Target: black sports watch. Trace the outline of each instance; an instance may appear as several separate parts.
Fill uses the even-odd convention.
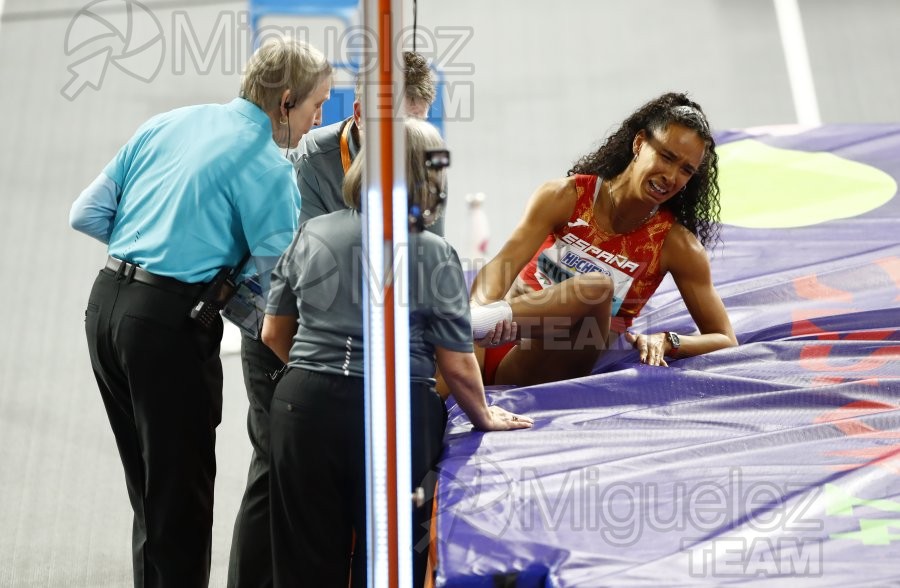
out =
[[[670,331],[665,332],[665,336],[669,343],[670,343],[671,349],[669,353],[670,356],[676,356],[681,345],[680,336],[676,332]]]

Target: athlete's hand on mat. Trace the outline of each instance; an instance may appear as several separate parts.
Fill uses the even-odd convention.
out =
[[[666,341],[665,333],[657,333],[648,335],[642,334],[636,335],[629,331],[626,331],[625,338],[633,347],[639,351],[639,361],[648,365],[654,365],[668,367],[665,357]]]
[[[517,323],[513,321],[500,321],[482,338],[474,341],[478,346],[486,348],[491,347],[496,347],[516,340],[517,336]]]
[[[476,429],[483,431],[499,431],[530,428],[533,426],[533,419],[529,417],[510,412],[498,406],[489,406],[488,411],[489,421],[480,426],[476,425]]]

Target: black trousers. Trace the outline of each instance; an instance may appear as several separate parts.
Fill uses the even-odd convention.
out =
[[[354,588],[366,586],[366,526],[364,386],[361,378],[339,376],[291,368],[277,387],[271,407],[271,470],[270,475],[274,584],[276,588],[292,588],[305,586],[346,588],[350,579]],[[447,414],[443,401],[429,385],[414,385],[411,394],[413,465],[414,487],[424,481],[428,503],[414,512],[413,535],[414,586],[423,586],[428,552],[427,545],[435,476],[432,471],[440,455]]]
[[[272,574],[272,554],[270,534],[269,465],[270,454],[269,449],[269,410],[276,384],[268,375],[282,367],[282,362],[263,342],[242,335],[241,355],[244,380],[249,402],[247,429],[253,451],[248,472],[246,487],[234,526],[229,562],[227,588],[269,588],[273,585]]]
[[[137,588],[164,587],[207,587],[209,574],[215,472],[215,430],[221,419],[222,399],[222,370],[218,352],[222,333],[221,318],[208,330],[188,318],[194,294],[147,285],[103,269],[95,281],[86,310],[85,325],[91,361],[124,468],[126,484],[133,511],[133,553],[134,583]]]

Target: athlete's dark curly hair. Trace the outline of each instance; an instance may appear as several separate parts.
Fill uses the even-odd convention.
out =
[[[715,142],[701,107],[682,93],[666,93],[646,103],[629,116],[599,149],[580,158],[569,171],[567,175],[588,174],[612,179],[622,173],[633,159],[633,138],[642,130],[650,134],[664,130],[670,123],[678,123],[695,131],[707,144],[706,154],[697,172],[690,179],[684,189],[663,205],[673,212],[677,220],[696,236],[704,246],[714,245],[718,238],[720,209],[718,179],[718,157],[715,150]]]

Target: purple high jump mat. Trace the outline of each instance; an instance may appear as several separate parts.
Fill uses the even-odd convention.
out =
[[[720,133],[723,242],[712,255],[713,277],[737,332],[740,346],[703,356],[671,361],[669,369],[639,365],[636,353],[621,346],[602,359],[591,376],[537,387],[489,389],[489,402],[535,417],[533,430],[487,434],[474,432],[458,407],[452,406],[439,477],[436,516],[437,585],[442,586],[717,586],[721,585],[802,586],[878,586],[900,583],[900,210],[900,125],[839,126],[774,128]],[[669,278],[633,326],[635,331],[691,333],[695,328]]]

